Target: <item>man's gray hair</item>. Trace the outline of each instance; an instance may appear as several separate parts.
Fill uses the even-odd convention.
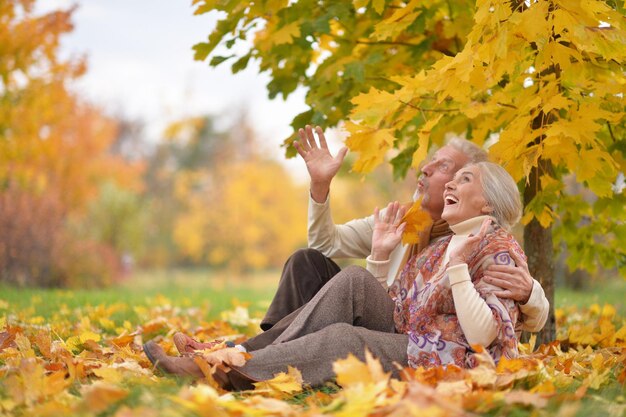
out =
[[[452,147],[464,155],[468,158],[468,163],[476,163],[486,161],[488,161],[488,153],[483,149],[474,143],[467,140],[459,136],[452,136],[446,141],[446,145]]]
[[[499,165],[491,162],[484,161],[467,165],[473,165],[479,168],[484,197],[487,202],[494,210],[491,214],[502,227],[509,231],[519,220],[522,213],[522,205],[519,191],[514,180],[508,172]]]

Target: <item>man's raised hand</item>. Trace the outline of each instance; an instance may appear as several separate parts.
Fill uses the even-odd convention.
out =
[[[337,173],[344,159],[348,149],[345,147],[341,148],[335,157],[330,154],[322,128],[318,126],[314,129],[319,139],[319,147],[316,140],[312,126],[307,125],[304,129],[298,129],[299,139],[293,143],[298,153],[305,161],[311,180],[311,196],[316,202],[321,203],[325,201],[329,191],[331,181]]]

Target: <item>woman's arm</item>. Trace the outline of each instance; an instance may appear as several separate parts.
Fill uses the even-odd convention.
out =
[[[497,335],[498,326],[491,309],[476,289],[471,280],[467,264],[463,263],[452,266],[447,269],[458,319],[467,340],[470,345],[478,345],[489,346],[495,339]]]
[[[477,235],[468,237],[465,241],[450,253],[450,261],[447,271],[459,322],[469,344],[477,344],[488,346],[498,337],[499,323],[494,315],[494,311],[485,298],[492,297],[491,303],[506,308],[495,296],[482,294],[478,290],[472,281],[467,263],[471,261],[475,265],[475,260],[480,259],[478,268],[474,267],[475,274],[481,274],[485,267],[493,262],[496,257],[499,264],[509,263],[513,262],[509,256],[499,256],[503,252],[491,253],[490,245],[483,246],[481,253],[475,253],[480,243],[484,239],[491,225],[491,220],[484,221]]]

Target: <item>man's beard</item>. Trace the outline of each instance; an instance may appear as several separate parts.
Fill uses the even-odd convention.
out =
[[[412,197],[413,201],[414,202],[421,198],[425,197],[425,193],[420,192],[420,186],[416,187],[415,191]],[[422,185],[422,190],[424,190],[427,186],[424,175],[420,175],[418,178],[418,182],[421,181]]]
[[[422,194],[421,194],[419,189],[417,187],[412,197],[413,202],[417,201],[420,197],[421,199]]]

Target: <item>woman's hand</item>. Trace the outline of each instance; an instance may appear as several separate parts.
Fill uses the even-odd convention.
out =
[[[471,235],[459,246],[450,252],[449,266],[460,264],[467,263],[471,254],[476,250],[479,243],[486,235],[489,228],[492,222],[492,218],[486,218],[483,222],[477,235]]]
[[[407,209],[402,206],[396,201],[388,205],[383,216],[377,206],[374,213],[374,220],[375,222],[372,239],[372,248],[371,259],[375,261],[383,261],[389,259],[389,255],[396,247],[400,242],[407,223],[400,223]]]

